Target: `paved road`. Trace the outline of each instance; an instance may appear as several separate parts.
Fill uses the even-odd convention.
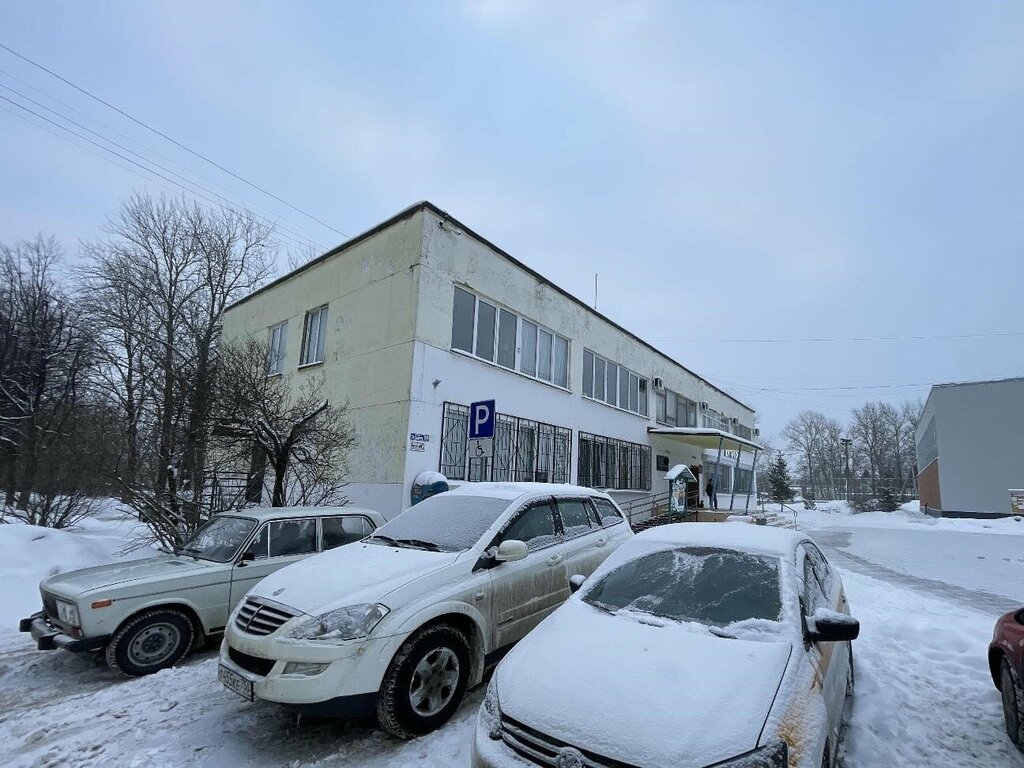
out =
[[[825,549],[826,555],[840,567],[862,573],[884,581],[918,590],[965,607],[993,614],[1001,614],[1018,607],[1024,602],[1024,595],[1010,596],[1024,587],[1024,537],[952,532],[871,529],[833,530],[806,531]]]

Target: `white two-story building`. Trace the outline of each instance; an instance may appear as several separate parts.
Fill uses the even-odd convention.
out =
[[[704,490],[708,477],[716,477],[719,509],[743,509],[755,495],[753,466],[757,452],[753,410],[543,277],[430,203],[422,201],[246,297],[228,309],[224,322],[225,339],[263,335],[271,344],[270,374],[288,376],[297,389],[306,377],[323,376],[328,400],[348,404],[358,441],[350,458],[349,500],[391,516],[408,507],[414,479],[424,471],[441,472],[452,482],[490,480],[570,482],[607,490],[624,501],[667,492],[666,470],[683,463],[699,477],[700,497],[694,487],[690,502],[708,504]],[[497,405],[492,457],[477,459],[469,454],[469,404],[493,399]]]

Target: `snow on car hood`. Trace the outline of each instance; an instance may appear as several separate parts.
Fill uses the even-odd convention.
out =
[[[511,651],[496,672],[498,696],[502,713],[556,740],[631,764],[643,766],[705,766],[754,749],[784,672],[792,649],[789,642],[735,640],[712,636],[701,628],[662,622],[666,626],[652,626],[632,616],[611,616],[574,599],[553,614]]]
[[[285,567],[262,580],[248,594],[270,599],[311,615],[318,615],[335,608],[354,604],[384,601],[387,594],[413,580],[452,564],[458,559],[460,553],[447,553],[360,543],[353,543],[314,556]]]
[[[180,576],[190,575],[217,564],[188,557],[163,554],[155,557],[96,566],[62,573],[49,577],[41,582],[40,588],[61,596],[72,597],[91,590],[125,585],[131,582],[141,583],[160,582]]]

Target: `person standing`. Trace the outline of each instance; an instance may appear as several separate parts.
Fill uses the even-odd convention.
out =
[[[710,509],[717,510],[718,508],[716,489],[713,475],[709,475],[705,488],[705,490],[708,498]]]

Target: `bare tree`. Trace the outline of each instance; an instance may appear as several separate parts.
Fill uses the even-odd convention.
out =
[[[165,543],[176,543],[203,522],[200,501],[206,481],[206,450],[211,426],[213,381],[222,316],[227,306],[265,281],[275,254],[270,228],[250,214],[230,209],[207,210],[190,201],[136,195],[126,201],[109,223],[105,240],[84,247],[88,261],[82,272],[86,285],[93,295],[97,321],[111,346],[106,368],[109,378],[118,384],[115,399],[124,410],[127,428],[126,457],[119,480],[123,495],[154,528],[154,533]],[[151,455],[146,456],[143,443],[152,444]]]
[[[814,466],[824,427],[825,417],[817,411],[806,410],[801,412],[787,424],[782,433],[788,442],[790,450],[801,459],[806,476],[805,480],[807,485],[813,486],[815,482]]]
[[[868,402],[861,407],[853,409],[850,431],[855,450],[867,463],[867,468],[872,484],[872,493],[877,493],[877,480],[884,475],[887,458],[891,451],[893,441],[890,425],[881,403]]]
[[[254,454],[249,446],[255,447],[255,475],[264,463],[270,470],[271,505],[345,503],[343,495],[348,455],[355,442],[355,435],[345,406],[332,405],[322,396],[323,379],[309,379],[296,390],[288,377],[269,374],[270,344],[255,338],[225,346],[221,351],[217,403],[219,433],[236,439],[243,447],[239,460]]]

